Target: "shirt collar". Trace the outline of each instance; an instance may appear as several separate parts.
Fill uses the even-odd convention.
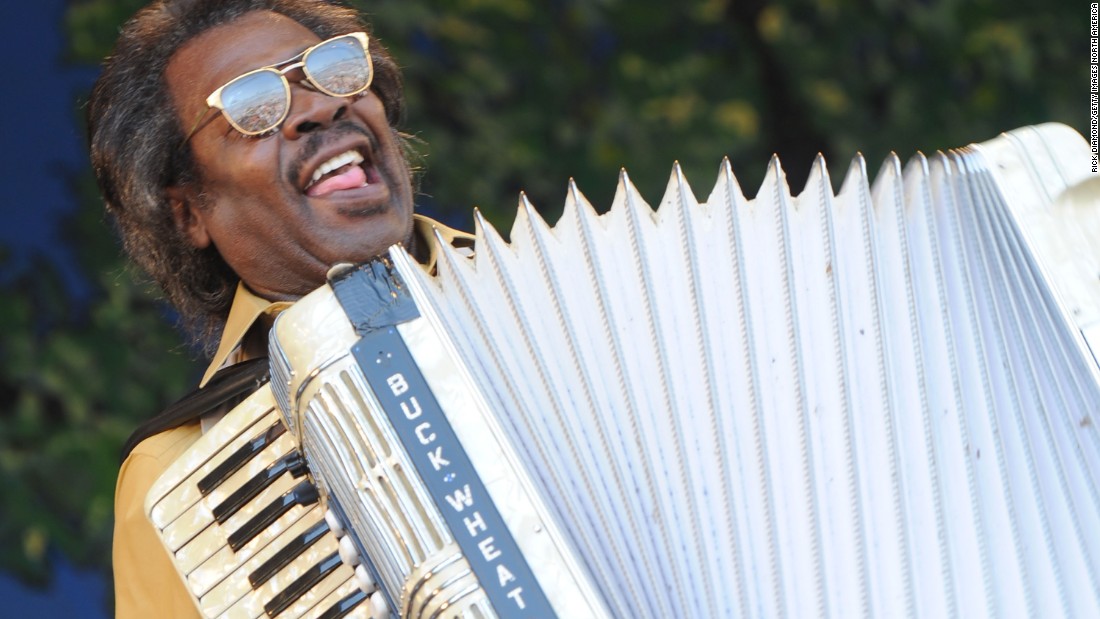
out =
[[[242,341],[259,319],[264,316],[274,316],[293,304],[289,301],[271,302],[255,294],[241,282],[237,287],[218,348],[200,383],[200,387],[205,385],[218,370],[225,366],[245,360],[240,353]],[[421,265],[428,272],[434,274],[437,261],[441,251],[433,236],[437,231],[445,242],[459,248],[472,247],[473,236],[450,228],[424,216],[414,215],[414,233],[419,243],[428,248],[427,261]]]

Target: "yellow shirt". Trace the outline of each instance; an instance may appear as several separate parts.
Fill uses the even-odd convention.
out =
[[[116,615],[119,619],[155,617],[161,619],[201,617],[160,539],[144,512],[145,497],[156,479],[202,435],[201,423],[196,421],[149,437],[138,444],[122,464],[116,485],[113,557]],[[250,331],[266,317],[271,317],[289,306],[289,302],[272,303],[256,296],[241,283],[237,289],[219,347],[201,383],[205,385],[217,370],[229,364],[247,360],[248,354],[242,345]],[[472,247],[472,236],[446,227],[421,216],[414,216],[414,233],[420,243],[429,248],[425,269],[433,273],[440,249],[434,241],[433,228],[438,230],[443,239],[454,246]]]

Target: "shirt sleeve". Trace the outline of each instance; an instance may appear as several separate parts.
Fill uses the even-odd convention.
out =
[[[176,448],[158,456],[142,451],[140,445],[122,465],[116,486],[115,501],[115,523],[113,545],[113,560],[116,619],[146,618],[189,619],[201,617],[191,596],[171,561],[170,557],[153,526],[144,513],[145,497],[155,481],[174,458]],[[173,447],[182,441],[176,440]]]

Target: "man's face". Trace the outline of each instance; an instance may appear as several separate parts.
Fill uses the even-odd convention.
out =
[[[412,194],[409,171],[400,146],[386,119],[381,101],[371,91],[360,97],[336,98],[302,87],[299,74],[291,73],[291,107],[281,127],[265,137],[247,137],[234,130],[220,113],[214,111],[189,140],[200,178],[199,187],[169,188],[168,193],[177,223],[197,248],[213,244],[231,267],[254,292],[273,300],[299,297],[322,284],[328,267],[340,261],[361,262],[384,252],[391,244],[410,241],[412,230]],[[189,41],[172,56],[166,70],[167,83],[186,132],[206,108],[205,98],[221,85],[246,72],[286,60],[320,41],[318,36],[294,20],[273,12],[257,11],[207,31]],[[340,180],[310,184],[317,168],[350,151],[360,154],[365,161]]]

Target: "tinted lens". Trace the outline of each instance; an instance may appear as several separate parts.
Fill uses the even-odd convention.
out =
[[[372,76],[371,65],[362,44],[354,37],[342,37],[327,42],[310,51],[304,60],[306,72],[314,84],[328,94],[335,96],[346,96],[360,92],[369,86]]]
[[[239,77],[222,90],[221,99],[225,114],[242,132],[255,134],[267,131],[278,125],[286,114],[288,94],[282,76],[273,70],[262,70]]]

